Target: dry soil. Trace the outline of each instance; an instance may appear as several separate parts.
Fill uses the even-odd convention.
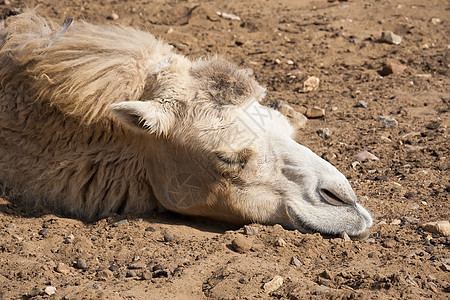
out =
[[[449,33],[450,7],[448,1],[432,0],[301,1],[233,0],[223,1],[39,0],[35,1],[3,0],[0,9],[3,18],[29,6],[60,24],[68,17],[101,24],[115,22],[148,30],[174,46],[178,52],[193,58],[219,53],[244,67],[253,69],[259,82],[267,87],[266,103],[281,99],[301,112],[315,106],[325,110],[325,117],[308,121],[298,140],[335,165],[349,178],[361,202],[373,215],[375,222],[368,241],[352,241],[286,230],[279,226],[252,225],[260,230],[254,235],[245,235],[242,229],[208,220],[191,218],[168,213],[143,216],[115,216],[92,223],[56,215],[48,210],[32,209],[21,204],[0,199],[0,299],[256,299],[354,299],[417,299],[421,298],[448,299],[450,295],[450,236],[425,232],[420,225],[430,221],[449,220],[449,169],[450,147],[448,135],[449,115]],[[250,243],[251,249],[244,253],[234,252],[231,242],[241,234]],[[380,43],[381,33],[387,29],[402,37],[401,44]],[[316,90],[303,93],[303,82],[310,76],[317,76],[321,82]],[[383,67],[390,62],[400,64],[399,73],[381,76]],[[359,162],[354,156],[361,151],[369,151],[380,160]],[[398,124],[384,126],[380,116],[394,117]],[[223,12],[237,15],[241,20],[228,20],[216,13]],[[328,138],[321,137],[316,131],[326,127],[332,132]]]

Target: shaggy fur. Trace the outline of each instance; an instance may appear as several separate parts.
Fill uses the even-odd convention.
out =
[[[257,102],[264,97],[264,89],[252,78],[250,73],[216,57],[193,61],[174,53],[170,46],[139,30],[118,26],[98,26],[81,22],[65,22],[64,28],[51,24],[32,11],[8,19],[0,28],[0,181],[14,192],[32,203],[43,204],[63,213],[91,219],[122,212],[147,212],[160,206],[184,214],[205,216],[237,223],[254,222],[279,223],[305,231],[358,234],[372,226],[371,216],[359,205],[347,179],[332,166],[292,139],[293,129],[279,112],[263,107]]]
[[[124,133],[123,126],[115,120],[109,109],[110,105],[122,101],[139,101],[154,100],[166,105],[180,106],[194,97],[194,78],[200,78],[195,88],[198,99],[205,102],[205,107],[184,113],[184,118],[192,118],[201,110],[206,111],[212,99],[216,99],[218,105],[235,105],[251,98],[253,92],[262,92],[260,86],[231,64],[214,58],[210,61],[199,60],[191,72],[192,62],[172,52],[172,47],[156,39],[151,34],[130,28],[118,26],[97,26],[82,22],[71,25],[64,34],[60,35],[61,27],[48,22],[33,11],[8,19],[1,29],[0,74],[2,88],[0,118],[0,141],[2,153],[0,160],[0,180],[34,203],[43,203],[65,212],[89,219],[105,215],[111,212],[144,211],[156,208],[156,203],[139,151],[143,151],[141,143]],[[161,134],[169,129],[169,125],[161,123],[154,131]],[[137,123],[143,121],[139,119],[129,121]]]

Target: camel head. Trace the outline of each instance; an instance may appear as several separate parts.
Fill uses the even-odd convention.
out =
[[[220,59],[213,58],[208,60],[169,62],[150,77],[141,101],[120,102],[110,106],[114,113],[142,146],[139,151],[143,155],[149,179],[156,197],[163,207],[182,214],[204,216],[239,224],[248,222],[275,223],[304,232],[319,232],[327,234],[338,234],[344,232],[354,236],[366,233],[372,224],[371,216],[357,201],[356,196],[345,176],[329,163],[293,140],[294,130],[285,117],[275,110],[263,106],[258,103],[264,96],[264,89],[252,78],[250,73]]]

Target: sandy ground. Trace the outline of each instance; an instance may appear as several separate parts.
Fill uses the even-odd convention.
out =
[[[168,213],[149,216],[115,216],[87,224],[79,220],[53,215],[52,211],[31,209],[21,204],[0,199],[0,299],[205,299],[306,299],[399,299],[447,299],[450,295],[450,237],[423,231],[422,224],[432,221],[449,220],[449,166],[450,146],[448,134],[450,93],[449,88],[449,2],[436,0],[304,1],[231,0],[223,1],[38,0],[34,1],[2,0],[0,6],[2,17],[39,4],[37,11],[61,24],[66,17],[98,23],[116,22],[145,29],[172,44],[180,53],[193,57],[219,53],[244,67],[253,69],[259,82],[267,87],[266,103],[280,99],[302,112],[314,106],[325,109],[325,117],[310,120],[298,138],[300,142],[331,162],[349,178],[361,202],[373,215],[375,222],[371,235],[367,241],[348,241],[285,230],[280,226],[253,225],[259,232],[246,236],[242,229],[208,220],[191,218]],[[243,254],[235,252],[230,244],[239,235],[250,243],[251,249]],[[388,29],[403,38],[399,45],[380,42],[381,33]],[[310,76],[317,76],[321,83],[315,91],[303,93],[303,82]],[[387,61],[403,65],[399,74],[379,75]],[[354,155],[366,149],[380,160],[359,162]],[[385,127],[380,116],[394,117],[398,124]],[[228,20],[218,15],[217,11],[235,14],[241,20]],[[328,138],[321,137],[316,131],[326,127],[332,131]]]

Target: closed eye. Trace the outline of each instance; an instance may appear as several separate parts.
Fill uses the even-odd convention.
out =
[[[229,166],[241,165],[245,165],[249,159],[251,155],[251,150],[247,149],[245,149],[238,152],[218,151],[215,152],[216,157],[220,160],[219,161]]]

